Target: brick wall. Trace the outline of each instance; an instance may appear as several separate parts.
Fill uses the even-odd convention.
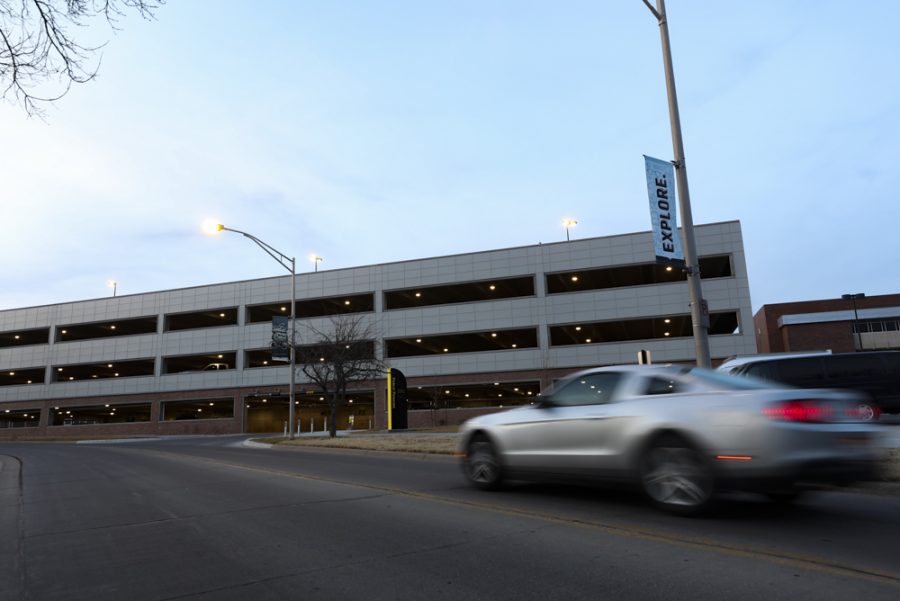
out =
[[[824,350],[829,349],[835,352],[855,352],[854,335],[851,328],[851,322],[828,322],[816,324],[799,324],[782,327],[782,338],[784,350],[789,351]]]
[[[831,349],[836,352],[851,352],[856,349],[853,342],[852,321],[797,325],[778,327],[778,320],[786,315],[852,310],[851,301],[838,298],[763,305],[754,317],[758,353],[768,353],[807,350]],[[857,310],[900,306],[900,294],[868,296],[856,300]],[[816,328],[822,329],[820,333],[811,332]]]

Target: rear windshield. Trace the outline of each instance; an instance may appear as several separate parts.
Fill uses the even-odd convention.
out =
[[[701,383],[716,389],[731,390],[753,390],[762,389],[785,388],[784,384],[777,385],[760,379],[749,376],[740,376],[702,368],[692,368],[689,373]]]

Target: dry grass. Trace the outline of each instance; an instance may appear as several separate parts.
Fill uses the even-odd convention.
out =
[[[448,455],[456,453],[458,436],[451,434],[418,434],[414,433],[394,434],[381,433],[379,434],[355,434],[333,438],[323,436],[311,437],[302,437],[291,441],[280,438],[276,439],[260,440],[260,442],[275,442],[282,445],[371,450],[376,451],[409,452],[432,454],[444,454]]]

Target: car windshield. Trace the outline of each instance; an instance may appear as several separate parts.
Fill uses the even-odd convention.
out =
[[[719,389],[734,390],[750,390],[784,388],[788,385],[771,383],[764,380],[748,376],[739,376],[703,368],[693,368],[688,373],[694,378],[702,384]]]

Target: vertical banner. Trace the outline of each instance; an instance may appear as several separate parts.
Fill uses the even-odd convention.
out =
[[[408,429],[407,406],[407,384],[405,376],[400,370],[393,368],[388,368],[387,396],[388,430]]]
[[[273,361],[282,361],[286,362],[290,361],[290,348],[288,338],[288,326],[289,318],[284,316],[276,316],[272,318],[272,331],[271,352]]]
[[[674,167],[670,162],[661,160],[644,155],[655,254],[658,262],[684,264],[684,257],[681,246],[681,240],[677,230],[676,201],[676,184]]]

